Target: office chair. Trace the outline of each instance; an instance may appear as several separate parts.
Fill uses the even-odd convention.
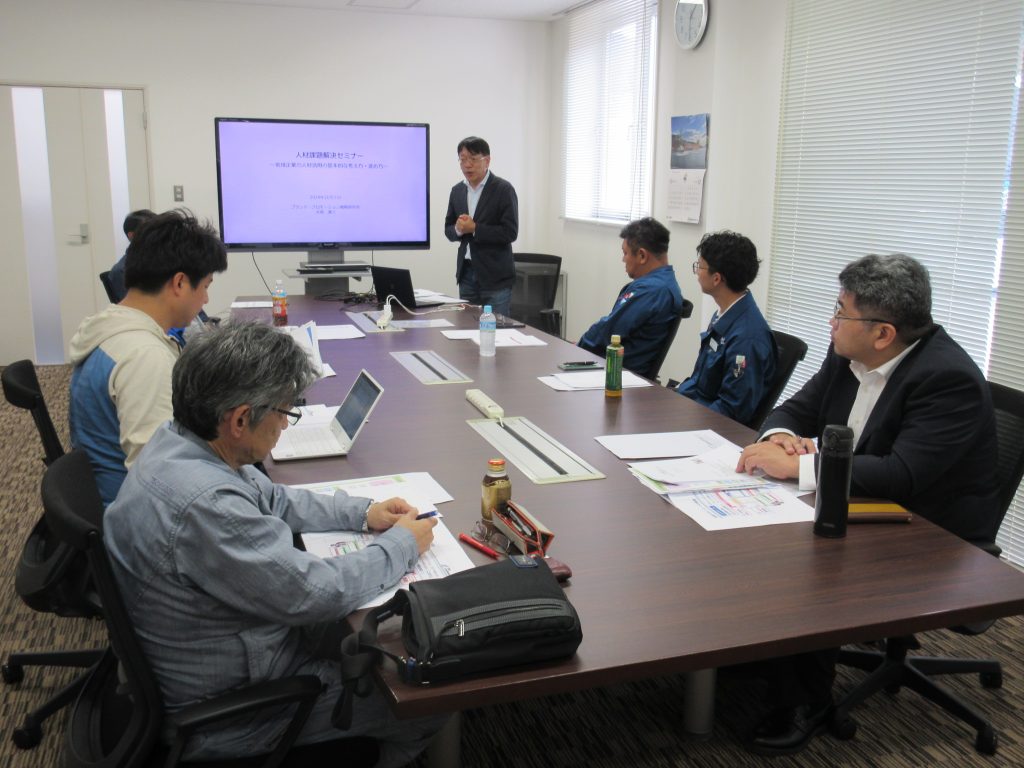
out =
[[[515,265],[515,280],[511,299],[510,314],[512,318],[561,338],[561,314],[554,306],[561,264],[561,257],[547,254],[515,253],[514,257]]]
[[[688,299],[684,299],[679,312],[673,320],[666,333],[663,344],[657,355],[645,371],[632,371],[653,381],[658,381],[658,375],[670,349],[682,320],[691,317],[694,306]]]
[[[15,576],[15,589],[21,599],[34,610],[66,617],[93,617],[98,615],[98,600],[91,589],[84,560],[54,538],[41,517],[26,539]],[[44,462],[48,467],[63,455],[64,451],[47,409],[32,360],[21,360],[6,366],[0,376],[5,397],[15,407],[30,410],[44,447]],[[99,660],[103,651],[92,649],[12,653],[0,669],[3,681],[9,684],[18,684],[24,678],[24,666],[47,666],[88,668]],[[42,722],[72,702],[87,677],[82,674],[42,705],[26,715],[22,725],[12,731],[12,741],[19,748],[28,749],[38,745],[42,737]]]
[[[99,273],[99,278],[103,286],[111,304],[115,304],[120,303],[110,277],[110,270]]]
[[[252,684],[190,706],[172,714],[165,713],[157,680],[146,658],[117,585],[102,538],[103,507],[87,454],[76,449],[51,464],[43,478],[42,491],[45,520],[57,539],[86,558],[103,605],[103,614],[111,646],[92,670],[74,706],[65,736],[65,768],[133,768],[161,764],[168,767],[179,765],[190,738],[203,727],[266,708],[295,707],[290,723],[271,754],[230,760],[202,762],[203,766],[262,766],[327,764],[312,757],[332,755],[334,764],[341,760],[346,765],[371,766],[378,758],[377,743],[371,739],[345,739],[304,747],[289,753],[324,685],[316,675],[303,675]],[[157,744],[164,730],[172,736],[169,749]]]
[[[836,707],[831,727],[834,734],[841,739],[853,738],[857,726],[848,713],[858,704],[882,689],[894,694],[905,685],[976,729],[975,749],[983,754],[994,755],[997,748],[997,736],[990,722],[973,707],[930,678],[934,675],[978,673],[981,686],[994,689],[1002,687],[1002,672],[1000,662],[993,660],[908,656],[908,651],[919,647],[913,636],[884,640],[884,651],[841,650],[839,662],[871,673]],[[989,382],[996,418],[996,436],[998,448],[997,480],[1000,491],[1000,518],[1004,515],[1012,502],[1024,473],[1024,393],[1002,385]],[[976,635],[988,629],[994,621],[953,628],[954,632],[965,635]],[[993,542],[977,544],[987,552],[998,557],[1002,550]]]
[[[777,346],[776,372],[772,382],[754,413],[745,425],[756,431],[760,430],[761,425],[773,409],[781,393],[788,383],[797,364],[804,359],[808,348],[807,344],[797,337],[774,329],[772,333]]]

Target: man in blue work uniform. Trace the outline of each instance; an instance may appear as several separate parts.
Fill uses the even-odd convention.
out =
[[[621,290],[610,313],[595,322],[579,340],[578,346],[603,357],[612,335],[620,335],[624,348],[623,367],[639,375],[652,378],[658,373],[652,369],[672,324],[681,311],[683,299],[673,268],[668,263],[669,230],[653,218],[645,218],[628,223],[620,232],[625,270],[632,281]]]
[[[758,275],[759,262],[754,244],[745,236],[729,231],[705,234],[697,247],[698,260],[693,263],[693,270],[703,293],[712,297],[718,307],[706,331],[702,333],[700,350],[693,374],[679,385],[677,392],[741,423],[746,423],[757,409],[775,375],[778,350],[769,327],[747,288]]]

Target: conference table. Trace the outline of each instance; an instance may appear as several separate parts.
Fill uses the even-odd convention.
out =
[[[605,475],[604,479],[537,485],[509,462],[512,496],[556,533],[548,554],[568,564],[574,573],[566,592],[580,616],[584,638],[574,658],[440,685],[415,687],[402,682],[391,667],[382,668],[379,681],[398,717],[448,712],[678,673],[688,673],[686,730],[702,735],[711,731],[715,668],[894,635],[901,635],[1024,613],[1024,574],[918,516],[909,524],[851,524],[844,539],[813,536],[810,522],[709,532],[633,478],[623,462],[593,439],[600,435],[711,429],[741,446],[755,438],[754,432],[661,386],[624,389],[621,399],[606,398],[602,390],[558,392],[539,381],[538,376],[556,373],[559,361],[593,359],[591,354],[533,328],[520,329],[547,342],[545,346],[498,348],[495,358],[482,358],[473,341],[446,339],[438,328],[414,328],[400,332],[369,333],[362,339],[320,342],[321,353],[338,375],[316,382],[305,395],[309,403],[338,404],[362,367],[383,385],[384,395],[348,457],[266,464],[274,481],[293,484],[426,470],[455,498],[438,506],[451,533],[468,532],[480,513],[480,480],[496,450],[466,423],[482,416],[465,398],[467,388],[481,389],[503,407],[506,416],[524,416]],[[422,384],[391,353],[431,349],[473,380],[468,384]],[[350,323],[347,312],[373,310],[294,296],[289,307],[292,324],[313,320],[319,325]],[[450,320],[458,328],[476,328],[479,308],[427,315]],[[269,321],[270,309],[244,309],[234,315]],[[398,622],[394,620],[385,640],[398,644]],[[442,762],[457,763],[457,728],[454,745]],[[467,547],[470,558],[479,565],[492,561]],[[358,628],[359,612],[349,619]]]

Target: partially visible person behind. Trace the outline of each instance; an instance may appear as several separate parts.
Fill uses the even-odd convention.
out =
[[[109,277],[112,295],[111,302],[116,304],[123,300],[126,294],[125,279],[125,270],[126,252],[109,270]],[[149,209],[141,209],[130,213],[125,218],[123,224],[123,230],[130,244],[133,239],[135,233],[142,224],[157,215]]]
[[[743,449],[736,471],[762,471],[771,478],[798,479],[801,489],[815,489],[817,454],[815,441],[829,424],[848,425],[855,434],[850,495],[889,499],[970,542],[994,542],[1002,516],[998,496],[995,416],[988,385],[974,361],[931,317],[931,288],[927,270],[913,258],[898,254],[888,256],[868,255],[847,265],[839,275],[840,291],[830,323],[832,344],[818,372],[791,398],[774,410],[763,426],[760,441]],[[792,754],[802,749],[828,722],[838,648],[776,659],[769,670],[774,709],[755,732],[750,749],[765,755]]]
[[[639,375],[651,378],[657,373],[650,370],[665,342],[670,327],[681,311],[683,299],[673,268],[668,262],[669,230],[654,218],[643,218],[629,223],[620,230],[622,261],[631,282],[622,288],[610,312],[594,323],[578,341],[578,346],[603,357],[613,335],[619,335],[624,348],[623,367]]]
[[[69,419],[72,443],[88,452],[104,504],[112,503],[128,469],[159,424],[171,417],[171,371],[180,351],[179,342],[167,335],[171,329],[187,326],[208,301],[208,289],[215,273],[227,269],[226,250],[215,230],[184,211],[171,211],[155,216],[137,231],[127,251],[125,278],[127,292],[123,301],[85,319],[70,342],[70,355],[74,368],[71,382]]]
[[[460,167],[465,179],[451,189],[445,221],[445,234],[450,241],[458,242],[456,278],[460,298],[472,304],[491,305],[495,313],[509,315],[515,272],[512,244],[518,237],[518,202],[515,190],[510,183],[489,171],[490,151],[488,143],[482,138],[471,136],[459,142],[457,150]]]
[[[692,266],[703,293],[712,297],[718,307],[706,331],[701,334],[700,350],[692,375],[679,385],[677,392],[741,423],[746,423],[754,414],[775,376],[778,351],[774,338],[748,287],[757,276],[760,264],[754,244],[745,236],[729,231],[705,234],[697,247],[698,259]]]
[[[316,655],[336,656],[341,635],[340,619],[396,583],[430,546],[436,519],[417,520],[417,510],[398,497],[376,503],[338,491],[332,497],[273,483],[251,465],[265,458],[293,418],[294,401],[318,377],[312,362],[291,337],[263,324],[223,324],[189,342],[173,370],[173,421],[161,425],[130,470],[119,496],[106,512],[103,529],[115,576],[169,711],[253,683],[300,674],[315,674],[326,684],[298,739],[300,744],[354,736],[369,736],[380,740],[380,766],[400,766],[413,760],[447,717],[397,720],[379,690],[365,698],[355,697],[351,728],[343,733],[331,726],[331,712],[341,693],[340,662]],[[284,731],[292,712],[279,710],[244,715],[206,729],[191,747],[186,759],[216,759],[266,753]],[[382,532],[363,550],[323,560],[292,545],[295,532],[341,530]]]

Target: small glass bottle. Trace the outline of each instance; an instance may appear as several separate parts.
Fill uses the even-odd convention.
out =
[[[605,392],[606,397],[619,398],[622,394],[622,373],[624,349],[619,335],[611,335],[611,343],[606,349],[606,362],[605,371],[606,375]]]
[[[506,471],[506,462],[502,457],[489,460],[487,473],[482,480],[481,515],[485,521],[490,522],[492,518],[491,510],[496,509],[504,514],[508,501],[511,497],[511,483]]]

